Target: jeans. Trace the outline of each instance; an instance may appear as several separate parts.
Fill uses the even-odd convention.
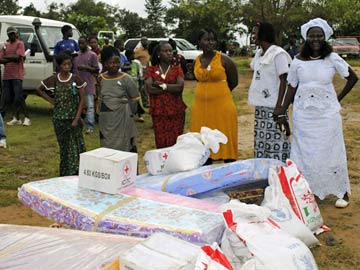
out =
[[[94,95],[90,94],[85,94],[84,99],[84,101],[86,109],[85,125],[87,129],[89,129],[93,130],[95,125],[95,114],[94,99]]]
[[[3,139],[7,138],[6,137],[5,132],[5,128],[2,116],[0,113],[0,140]]]
[[[20,112],[22,111],[25,117],[28,117],[25,100],[23,95],[22,86],[22,80],[3,80],[2,105],[1,103],[2,107],[3,117],[7,110],[8,108],[12,103],[15,107],[13,115],[14,116],[18,119],[19,119]]]

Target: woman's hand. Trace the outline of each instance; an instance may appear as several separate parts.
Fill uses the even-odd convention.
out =
[[[71,126],[71,128],[75,129],[78,125],[78,121],[80,121],[76,118],[72,121]]]
[[[277,118],[281,118],[281,116],[285,114],[285,110],[280,106],[279,106],[275,107],[275,108],[273,112],[273,119],[275,122],[279,119]]]
[[[165,82],[158,81],[154,81],[152,84],[152,86],[158,88],[162,88],[159,86]]]

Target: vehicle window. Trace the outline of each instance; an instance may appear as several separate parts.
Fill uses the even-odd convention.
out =
[[[125,45],[126,50],[133,50],[139,42],[140,40],[141,39],[138,39],[134,40],[128,40]]]
[[[61,27],[40,26],[40,32],[47,46],[50,51],[50,53],[52,53],[55,46],[58,41],[62,39]],[[72,39],[76,40],[77,41],[79,39],[80,35],[79,31],[77,29],[73,29],[73,35]]]
[[[358,44],[357,40],[355,39],[336,39],[334,43],[334,45],[348,45],[357,46]]]
[[[25,50],[29,49],[34,48],[35,52],[42,52],[42,50],[40,44],[36,35],[33,29],[32,28],[20,27],[16,27],[18,30],[18,35],[19,39],[23,41],[25,46]]]
[[[184,39],[177,39],[179,40],[175,40],[178,48],[183,51],[188,50],[197,50],[197,48],[192,44],[186,40]]]

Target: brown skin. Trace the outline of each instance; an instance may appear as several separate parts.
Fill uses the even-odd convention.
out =
[[[99,68],[95,68],[90,66],[85,65],[81,65],[76,68],[80,71],[86,71],[94,74],[98,74],[99,72]],[[80,38],[78,41],[80,50],[82,53],[86,53],[84,52],[88,51],[88,44],[85,38]]]
[[[73,32],[72,29],[69,29],[68,31],[63,34],[63,40],[68,40],[69,38],[73,36]],[[57,73],[55,72],[56,68],[56,61],[54,56],[53,61],[53,70],[54,70],[53,74]]]
[[[325,41],[325,37],[324,33],[320,27],[314,27],[310,28],[307,34],[307,41],[309,44],[312,51],[311,57],[317,57],[321,55],[321,47]],[[350,66],[349,68],[349,76],[345,78],[347,81],[342,91],[337,96],[339,102],[350,92],[358,80],[358,78],[356,74]],[[279,114],[284,114],[284,113],[293,101],[296,93],[296,89],[290,85],[288,85],[287,96],[286,94],[285,100],[283,106],[279,109]],[[283,124],[286,119],[284,118],[278,118],[277,121],[278,123]],[[312,59],[303,59],[300,55],[296,56],[301,60],[306,61],[312,61]]]
[[[76,115],[72,122],[71,127],[75,129],[78,125],[81,115],[83,108],[84,100],[84,96],[85,92],[84,87],[83,87],[79,89],[79,95],[80,99],[79,104]],[[60,65],[60,69],[59,76],[61,80],[65,80],[69,78],[71,69],[72,68],[72,64],[70,59],[67,59],[63,61],[64,62]],[[50,97],[44,92],[39,88],[38,87],[37,92],[42,98],[43,98],[49,102],[54,105],[54,99]]]
[[[99,48],[98,41],[96,38],[91,38],[89,41],[89,45],[93,51],[97,50]]]
[[[184,86],[184,79],[178,75],[176,84],[166,84],[167,86],[166,90],[164,90],[159,86],[164,83],[160,81],[154,81],[152,77],[148,78],[145,82],[145,86],[149,94],[158,95],[160,95],[166,92],[174,94],[181,94],[183,90]],[[172,62],[173,50],[170,44],[166,43],[161,46],[159,54],[161,70],[165,72],[168,69]]]
[[[217,42],[212,32],[208,34],[204,34],[199,41],[199,47],[203,50],[203,54],[200,57],[201,68],[207,68],[210,63],[212,59],[215,55],[215,51]],[[237,68],[234,62],[226,55],[222,54],[221,56],[221,60],[223,67],[224,67],[227,78],[227,84],[231,91],[237,86],[238,82],[238,75]]]
[[[287,73],[284,73],[279,76],[280,83],[279,86],[278,96],[276,104],[274,110],[273,115],[274,121],[276,121],[281,113],[281,105],[286,88],[287,82],[286,83]],[[268,48],[273,45],[273,44],[266,41],[263,41],[258,38],[258,27],[254,27],[253,31],[253,35],[252,38],[255,44],[261,47],[263,52],[262,54],[263,56],[268,49]],[[284,116],[284,122],[286,122],[286,118]]]
[[[11,62],[21,62],[23,59],[23,57],[16,54],[9,54],[0,59],[0,64],[5,64]],[[14,43],[17,39],[17,34],[15,33],[10,33],[8,34],[8,38],[10,42],[10,43]]]
[[[107,78],[113,78],[123,74],[120,70],[119,72],[120,66],[120,57],[115,55],[110,58],[104,63],[105,68],[107,71],[103,76]]]

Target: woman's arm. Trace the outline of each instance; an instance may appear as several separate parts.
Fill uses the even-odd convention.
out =
[[[76,128],[80,119],[83,108],[84,100],[84,96],[85,92],[84,87],[81,87],[79,90],[79,98],[80,98],[77,112],[75,117],[73,121],[72,122],[71,126],[72,128]]]
[[[346,78],[347,81],[346,84],[343,89],[338,95],[338,101],[340,102],[352,89],[358,80],[358,78],[356,74],[350,66],[349,69],[349,76],[347,77]]]
[[[223,54],[221,56],[222,63],[225,69],[226,74],[227,78],[227,84],[231,91],[238,85],[238,75],[237,68],[234,62],[227,56]]]
[[[184,80],[180,75],[179,77],[178,75],[176,84],[166,84],[166,89],[162,91],[167,92],[174,94],[181,94],[183,92],[184,86]]]
[[[38,95],[53,105],[54,105],[54,99],[49,96],[43,91],[41,87],[38,87],[36,90]]]
[[[148,93],[156,95],[158,95],[162,94],[166,92],[174,94],[181,94],[183,90],[184,86],[184,79],[180,76],[177,77],[177,82],[174,84],[165,83],[160,81],[153,81],[153,79],[152,78],[148,78],[145,82],[146,90],[147,88]]]
[[[296,93],[296,88],[292,87],[289,83],[287,90],[288,91],[285,91],[283,98],[282,106],[275,109],[273,113],[273,120],[280,124],[284,124],[287,120],[286,119],[285,114],[288,109],[288,108],[293,101]]]
[[[286,80],[287,76],[287,73],[284,73],[279,76],[280,83],[279,87],[278,96],[276,104],[275,109],[280,108],[284,104],[282,104],[284,100],[284,96],[287,84]]]
[[[161,87],[159,85],[163,83],[161,82],[154,82],[152,77],[150,77],[145,80],[145,87],[147,91],[149,94],[158,95],[163,93],[163,91]]]

